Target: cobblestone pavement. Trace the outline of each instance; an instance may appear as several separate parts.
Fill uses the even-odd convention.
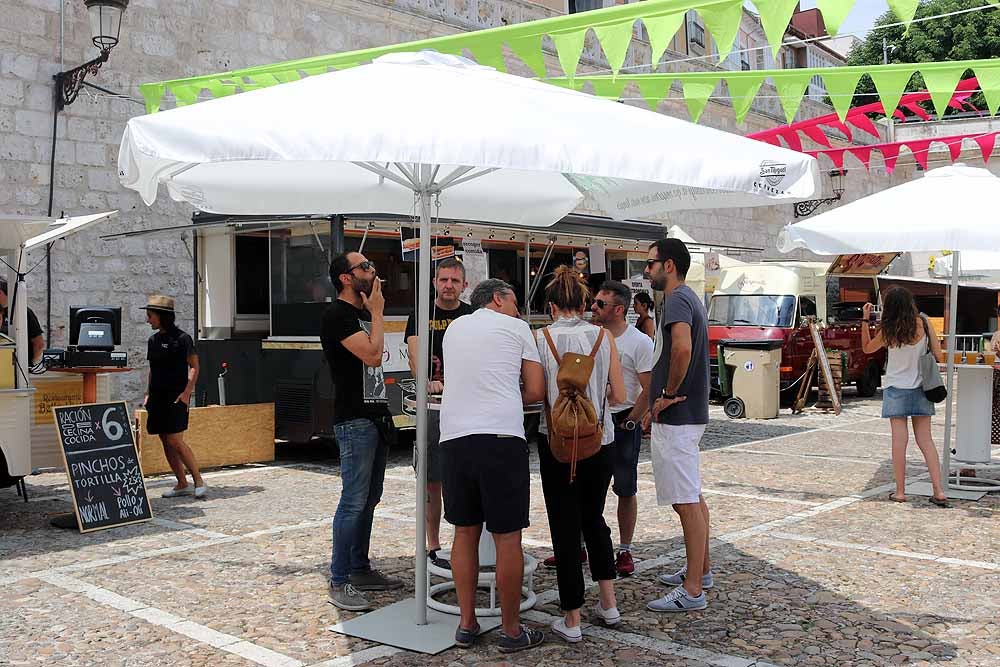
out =
[[[645,610],[645,602],[665,592],[654,577],[683,562],[680,525],[670,508],[657,508],[648,445],[644,446],[639,480],[640,517],[634,544],[638,573],[616,584],[623,623],[613,629],[587,624],[584,643],[570,646],[551,636],[542,648],[508,658],[497,651],[491,634],[469,651],[453,649],[428,657],[332,633],[330,625],[354,617],[325,602],[331,522],[340,490],[337,461],[321,449],[284,448],[275,464],[222,469],[205,474],[212,488],[208,500],[161,498],[172,480],[161,477],[147,479],[155,521],[83,535],[47,527],[47,515],[70,508],[64,474],[39,475],[29,480],[30,503],[22,503],[11,488],[0,492],[0,665],[240,665],[345,667],[349,665],[718,665],[893,665],[897,664],[1000,665],[1000,500],[995,493],[978,502],[958,501],[944,511],[915,496],[904,506],[886,500],[892,481],[888,424],[879,418],[879,402],[854,400],[840,416],[815,412],[768,421],[728,421],[716,407],[705,439],[702,465],[706,499],[711,507],[715,582],[707,610],[684,615],[656,615]],[[394,450],[374,529],[373,554],[382,570],[406,578],[407,588],[375,598],[381,606],[413,596],[414,489],[409,450]],[[535,457],[531,527],[525,531],[526,552],[543,559],[551,550]],[[554,573],[540,568],[535,583],[539,604],[525,615],[528,623],[546,628],[559,612]],[[917,448],[911,445],[909,476],[926,474]],[[605,512],[617,543],[614,496]]]

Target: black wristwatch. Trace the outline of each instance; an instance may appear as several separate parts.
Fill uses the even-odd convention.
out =
[[[665,392],[663,393],[662,394],[662,398],[670,400],[675,399],[679,396],[676,394],[668,394]]]

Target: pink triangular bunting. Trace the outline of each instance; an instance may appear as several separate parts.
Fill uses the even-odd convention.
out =
[[[807,136],[815,142],[823,146],[831,147],[830,140],[819,126],[810,126],[808,127],[803,127],[801,131]]]
[[[904,145],[909,149],[915,160],[922,168],[926,170],[928,165],[928,157],[931,140],[926,139],[922,140],[905,141]]]
[[[878,149],[882,155],[884,160],[886,171],[889,175],[893,172],[899,155],[900,148],[900,144],[886,144],[878,146]]]
[[[847,149],[851,154],[861,162],[866,170],[870,170],[870,163],[872,148],[870,147],[854,147]]]
[[[988,164],[990,158],[994,150],[997,133],[992,133],[980,136],[974,138],[974,140],[979,146],[985,163]]]

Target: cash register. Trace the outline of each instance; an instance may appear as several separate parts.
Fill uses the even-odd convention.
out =
[[[52,369],[81,367],[127,367],[127,352],[114,350],[121,345],[121,308],[104,306],[75,306],[70,308],[70,318],[69,345],[65,350],[57,349],[43,351],[43,362],[45,366]]]

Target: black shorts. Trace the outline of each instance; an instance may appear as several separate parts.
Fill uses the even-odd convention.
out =
[[[530,479],[527,441],[518,438],[476,434],[441,443],[443,482],[443,501],[446,521],[456,526],[474,526],[485,522],[487,531],[498,534],[514,532],[529,526]]]
[[[442,469],[440,445],[440,411],[428,410],[427,433],[427,483],[440,483],[442,479]],[[412,463],[415,472],[417,468],[417,447],[415,442]]]
[[[159,397],[150,395],[145,406],[148,414],[146,426],[148,434],[171,434],[185,432],[188,428],[188,407],[183,403],[176,400],[178,396],[168,397],[170,396]]]

